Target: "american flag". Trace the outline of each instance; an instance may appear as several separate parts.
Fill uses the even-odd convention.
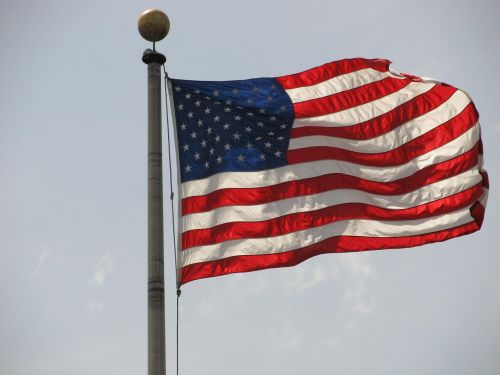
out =
[[[174,109],[180,185],[180,249],[178,259],[179,283],[231,273],[295,265],[317,254],[409,247],[445,240],[479,230],[482,223],[487,194],[487,174],[482,168],[482,149],[477,110],[466,93],[444,83],[391,71],[387,60],[354,58],[333,62],[300,73],[280,77],[230,81],[199,81],[168,79]]]

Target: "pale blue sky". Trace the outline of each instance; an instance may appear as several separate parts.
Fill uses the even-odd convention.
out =
[[[195,0],[175,1],[20,0],[0,3],[0,325],[0,375],[57,375],[146,374],[146,67],[141,61],[142,51],[150,46],[137,34],[136,19],[145,8],[161,7],[171,18],[171,33],[157,48],[166,55],[169,74],[176,78],[225,80],[288,74],[345,57],[390,58],[395,70],[437,78],[467,91],[473,98],[480,113],[485,147],[485,166],[490,175],[492,189],[483,229],[478,233],[447,242],[406,250],[318,256],[296,267],[220,277],[186,284],[181,301],[181,374],[352,374],[397,375],[468,374],[492,375],[500,373],[500,304],[499,197],[495,187],[500,175],[499,67],[500,4],[497,0],[459,1],[351,1],[313,0],[265,1]],[[168,209],[166,205],[167,303],[167,368],[173,374],[175,361],[175,312],[173,260]],[[165,169],[165,193],[169,183]]]

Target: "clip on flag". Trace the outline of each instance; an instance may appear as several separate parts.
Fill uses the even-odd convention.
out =
[[[445,240],[476,231],[481,227],[487,198],[488,178],[482,167],[482,148],[477,111],[469,96],[462,91],[443,83],[390,71],[388,60],[355,58],[333,62],[300,73],[280,77],[218,82],[168,79],[174,109],[179,174],[180,246],[178,259],[179,283],[231,273],[295,265],[317,254],[410,247]]]

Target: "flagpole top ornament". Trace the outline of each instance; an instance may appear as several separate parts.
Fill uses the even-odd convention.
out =
[[[138,29],[141,36],[145,39],[151,42],[157,42],[163,39],[168,34],[170,27],[170,22],[168,17],[163,11],[156,9],[148,9],[143,12],[139,18],[138,25]]]

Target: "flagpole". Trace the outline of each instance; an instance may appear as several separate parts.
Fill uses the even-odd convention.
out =
[[[165,306],[164,283],[164,255],[163,232],[163,201],[162,168],[161,111],[161,66],[166,60],[165,56],[155,51],[155,42],[162,40],[168,33],[170,24],[167,16],[162,11],[150,9],[141,14],[138,24],[138,29],[143,38],[153,43],[153,50],[147,49],[143,52],[142,61],[148,65],[148,287],[148,375],[165,375],[166,369],[165,334]]]

